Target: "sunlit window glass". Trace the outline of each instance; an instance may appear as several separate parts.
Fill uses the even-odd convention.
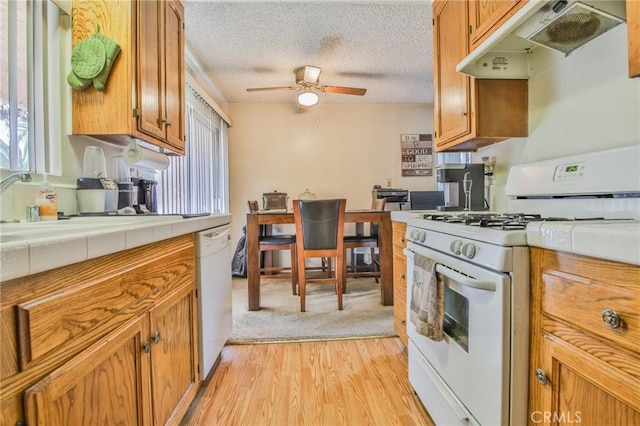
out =
[[[0,1],[0,65],[0,168],[23,170],[29,170],[28,127],[28,79],[27,44],[29,39],[28,34],[27,12],[28,6],[26,1]]]

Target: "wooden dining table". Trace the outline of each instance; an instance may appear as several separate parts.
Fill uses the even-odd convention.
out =
[[[275,210],[265,210],[252,213],[248,213],[246,219],[246,231],[248,294],[248,311],[255,311],[260,310],[260,259],[259,240],[260,225],[294,224],[293,211]],[[380,223],[378,234],[380,273],[381,305],[393,305],[393,267],[391,215],[389,211],[359,210],[348,210],[345,214],[345,223],[366,222]]]

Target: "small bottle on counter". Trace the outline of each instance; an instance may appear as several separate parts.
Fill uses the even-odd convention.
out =
[[[47,178],[47,174],[43,174],[43,179],[38,192],[36,200],[36,204],[39,208],[40,221],[50,221],[58,219],[57,210],[57,193],[51,186]]]

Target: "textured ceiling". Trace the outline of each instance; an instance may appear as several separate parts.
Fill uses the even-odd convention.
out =
[[[320,85],[328,85],[367,88],[365,96],[319,93],[321,103],[395,104],[433,103],[432,76],[432,48],[431,1],[422,1],[350,2],[326,1],[298,2],[272,2],[242,1],[230,2],[185,0],[186,43],[189,55],[199,63],[200,69],[195,71],[211,84],[223,103],[294,103],[297,92],[287,90],[263,92],[246,92],[247,88],[264,87],[295,86],[294,68],[305,65],[321,67]]]

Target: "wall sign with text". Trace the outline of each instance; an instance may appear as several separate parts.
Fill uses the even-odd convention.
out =
[[[401,141],[402,169],[402,176],[433,176],[433,143],[431,134],[401,134]]]

